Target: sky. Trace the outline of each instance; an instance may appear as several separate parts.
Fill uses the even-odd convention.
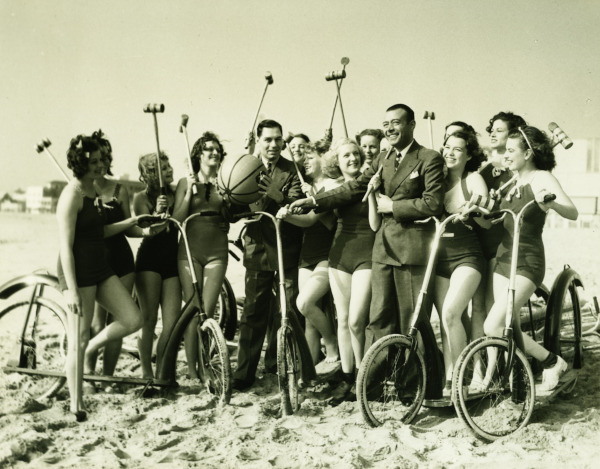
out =
[[[243,141],[251,127],[266,83],[264,76],[269,70],[275,80],[266,93],[260,117],[278,120],[287,132],[303,132],[316,140],[329,125],[336,95],[334,82],[325,81],[325,74],[341,68],[341,57],[350,58],[341,92],[349,134],[354,135],[365,128],[381,127],[386,107],[403,102],[415,110],[417,125],[414,138],[429,147],[429,125],[422,117],[425,111],[436,113],[432,126],[435,147],[440,146],[444,125],[454,120],[469,121],[482,135],[482,143],[487,143],[485,128],[492,115],[504,109],[520,114],[531,124],[543,129],[554,120],[573,138],[600,137],[600,59],[600,3],[595,0],[500,0],[413,1],[397,0],[260,0],[170,0],[86,1],[76,0],[0,0],[0,16],[0,194],[63,177],[45,155],[34,152],[36,143],[46,137],[52,141],[51,151],[66,170],[66,150],[71,137],[101,128],[111,141],[114,154],[114,172],[136,178],[138,156],[156,150],[153,119],[142,111],[146,103],[164,103],[166,112],[158,115],[160,147],[169,154],[177,178],[185,176],[185,143],[179,128],[182,113],[188,114],[191,144],[206,129],[219,134],[230,157],[244,154]],[[334,138],[344,136],[339,108],[333,126]]]

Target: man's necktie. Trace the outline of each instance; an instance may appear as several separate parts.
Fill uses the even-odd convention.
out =
[[[272,175],[273,165],[273,164],[269,162],[268,164],[267,162],[267,173],[270,177]]]
[[[397,170],[400,163],[402,159],[402,154],[396,151],[396,155],[394,167],[396,171]]]

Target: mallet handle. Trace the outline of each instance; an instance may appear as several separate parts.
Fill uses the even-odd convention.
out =
[[[160,158],[161,154],[159,140],[158,126],[156,112],[152,112],[154,123],[155,135],[156,139],[157,151],[157,169],[159,180],[160,189],[162,195],[166,195],[166,191],[162,175],[161,165]],[[163,108],[164,110],[164,105]]]
[[[251,132],[254,132],[258,118],[263,102],[265,96],[269,85],[270,84],[268,79],[262,94],[256,114],[251,128]],[[247,145],[246,148],[248,148]]]
[[[189,119],[189,115],[183,114],[182,117],[182,121],[180,127],[180,132],[183,133],[186,145],[187,155],[187,160],[189,172],[193,175],[197,183],[198,180],[197,176],[198,175],[194,174],[192,161],[190,148],[187,130],[187,123]],[[198,191],[197,187],[194,183],[192,186],[192,193],[197,196]]]
[[[70,180],[69,176],[67,174],[59,164],[58,162],[51,152],[49,151],[47,147],[44,149],[47,154],[62,174],[66,181],[69,182]]]

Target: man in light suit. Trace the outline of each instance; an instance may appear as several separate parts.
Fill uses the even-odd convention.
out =
[[[378,210],[382,215],[382,224],[375,237],[372,261],[372,294],[366,348],[379,338],[392,333],[408,334],[410,322],[423,281],[430,247],[434,232],[434,222],[416,225],[415,221],[442,214],[445,189],[443,170],[444,160],[437,151],[426,149],[413,139],[415,124],[413,109],[403,104],[397,104],[387,109],[383,126],[386,138],[391,146],[390,151],[381,153],[358,179],[347,182],[339,188],[319,194],[312,198],[297,201],[291,206],[308,207],[316,205],[318,211],[327,210],[344,205],[362,198],[372,177],[382,167],[380,193],[377,198]],[[432,301],[428,301],[421,310],[418,325],[421,334],[433,334],[429,321]],[[428,366],[435,376],[439,373],[433,369],[441,365],[437,351],[426,351]],[[430,398],[438,397],[436,382],[434,393],[428,392]]]
[[[263,217],[256,221],[248,223],[244,237],[245,295],[244,307],[240,324],[240,331],[237,368],[233,376],[233,389],[244,390],[253,384],[264,340],[268,332],[265,368],[267,372],[276,372],[276,337],[280,322],[279,303],[273,295],[273,290],[279,292],[276,282],[278,265],[275,227],[270,219]],[[259,187],[264,196],[244,210],[264,211],[275,215],[281,207],[291,203],[303,194],[294,164],[281,156],[281,152],[284,147],[281,125],[274,120],[264,120],[257,126],[257,157],[261,159],[265,168]],[[285,222],[281,222],[281,230],[288,310],[296,330],[301,327],[289,305],[294,305],[298,290],[298,265],[303,233],[302,229]],[[310,354],[309,350],[300,344],[301,352]]]

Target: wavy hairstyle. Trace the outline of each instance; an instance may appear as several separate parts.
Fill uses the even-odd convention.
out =
[[[158,188],[160,184],[157,170],[156,169],[157,153],[153,152],[139,156],[138,167],[140,173],[139,180],[145,184],[149,188],[154,189]],[[163,161],[169,161],[168,155],[161,151],[160,160]]]
[[[508,138],[519,140],[519,144],[522,150],[531,149],[533,154],[532,160],[537,169],[551,171],[556,167],[556,161],[552,144],[549,138],[544,132],[532,126],[527,126],[523,127],[519,127],[509,133]]]
[[[493,123],[497,120],[501,120],[506,123],[509,134],[513,130],[519,127],[523,127],[527,126],[526,121],[519,115],[513,113],[509,111],[506,112],[500,112],[495,115],[489,120],[489,124],[486,128],[487,133],[490,134],[493,127]]]
[[[113,174],[111,170],[113,160],[112,151],[112,147],[109,140],[105,136],[105,135],[100,128],[98,131],[93,132],[92,137],[98,142],[103,159],[107,162],[107,174],[112,176]]]
[[[227,154],[224,149],[224,148],[217,135],[210,131],[205,131],[201,136],[194,144],[191,152],[192,168],[195,174],[200,170],[200,163],[201,155],[205,145],[209,142],[214,142],[218,146],[220,154],[220,162],[222,162],[224,158]]]
[[[467,155],[471,157],[466,163],[464,171],[467,172],[473,172],[478,170],[482,163],[486,160],[486,156],[478,142],[477,135],[474,131],[462,130],[458,130],[449,135],[444,142],[444,146],[450,137],[460,138],[465,141]]]
[[[329,151],[324,154],[322,158],[322,171],[328,178],[337,179],[342,176],[339,166],[339,151],[342,146],[348,144],[352,144],[357,147],[360,157],[360,161],[359,166],[362,166],[365,160],[365,155],[364,151],[356,141],[345,137],[339,139],[333,143]]]
[[[98,143],[94,138],[80,134],[71,139],[69,147],[67,151],[67,167],[72,170],[73,174],[77,179],[81,179],[88,171],[89,167],[89,160],[91,152],[99,151],[100,147]]]

